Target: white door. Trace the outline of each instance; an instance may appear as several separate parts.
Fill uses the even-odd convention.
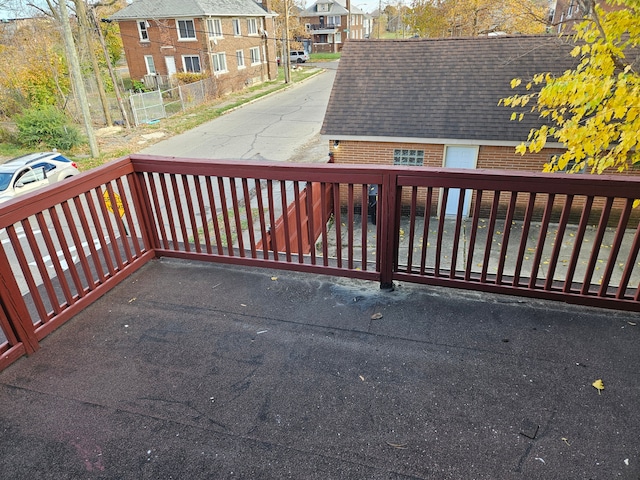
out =
[[[445,146],[445,155],[444,166],[447,168],[462,168],[475,169],[477,163],[478,147],[470,146]],[[460,198],[460,189],[449,189],[445,213],[447,215],[456,215]],[[463,216],[466,217],[469,215],[471,202],[472,190],[465,190],[465,195],[463,209]]]
[[[165,62],[167,69],[167,74],[170,76],[176,74],[177,70],[176,69],[175,57],[171,56],[166,56],[165,58]]]

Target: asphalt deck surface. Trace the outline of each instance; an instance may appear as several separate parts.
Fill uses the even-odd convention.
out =
[[[557,303],[401,284],[392,292],[382,292],[375,283],[279,271],[162,260],[150,263],[44,340],[42,350],[0,372],[0,479],[214,479],[640,479],[640,319],[637,314],[577,307]],[[600,378],[605,386],[601,392],[591,384]]]

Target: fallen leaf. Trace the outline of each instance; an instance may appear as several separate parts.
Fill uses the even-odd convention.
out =
[[[272,282],[273,281],[275,281],[279,278],[276,276],[275,276],[271,277]]]
[[[567,438],[563,437],[562,438],[561,440],[565,442],[568,446],[571,446],[570,443],[569,443]]]
[[[407,449],[408,447],[406,443],[402,444],[398,444],[389,442],[387,440],[386,444],[394,448],[401,449]]]
[[[605,388],[603,383],[602,379],[597,379],[599,380],[594,381],[592,385],[594,387],[597,389],[599,394]]]
[[[132,298],[127,302],[130,303],[134,302],[137,298],[138,297],[134,297]]]
[[[377,312],[379,313],[374,313],[371,317],[372,320],[377,320],[382,318],[383,317],[382,313]]]
[[[359,375],[359,377],[361,381],[365,381],[365,378],[361,375]]]

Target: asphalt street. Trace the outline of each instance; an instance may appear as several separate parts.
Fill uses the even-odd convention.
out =
[[[336,72],[337,62],[322,64],[325,71],[305,81],[293,85],[287,89],[245,106],[189,131],[153,145],[145,149],[139,153],[192,158],[242,159],[274,161],[317,162],[327,161],[329,149],[319,135]]]

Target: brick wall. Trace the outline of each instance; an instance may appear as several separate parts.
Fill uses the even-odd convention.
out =
[[[137,21],[125,21],[119,22],[122,39],[131,79],[142,79],[147,72],[144,56],[152,55],[158,75],[168,75],[165,57],[174,56],[177,72],[183,71],[182,55],[199,55],[201,70],[212,73],[211,53],[224,52],[226,56],[227,72],[216,75],[216,81],[221,93],[241,89],[250,84],[275,79],[277,75],[277,66],[275,60],[275,43],[260,35],[248,35],[247,21],[246,17],[240,17],[241,25],[241,36],[234,36],[232,18],[221,18],[223,38],[217,39],[215,43],[211,43],[206,33],[205,19],[194,19],[197,40],[193,41],[179,41],[176,28],[175,20],[171,19],[148,20],[149,41],[140,41]],[[250,51],[251,47],[259,47],[261,62],[251,66]],[[236,57],[236,50],[244,51],[245,68],[238,68]],[[263,19],[266,32],[274,32],[273,18]]]
[[[433,167],[443,167],[444,145],[411,143],[367,142],[341,140],[335,149],[333,140],[329,142],[329,150],[332,154],[334,163],[393,165],[394,149],[412,149],[424,151],[424,166]],[[515,152],[515,147],[491,146],[480,146],[478,154],[477,169],[499,169],[520,171],[541,172],[544,164],[549,161],[551,156],[562,152],[564,150],[548,148],[537,154],[528,153],[523,156]],[[489,215],[494,193],[485,192],[481,205],[481,218]],[[517,210],[516,219],[521,218],[528,201],[528,195],[519,193],[516,204]],[[595,224],[600,214],[603,206],[603,198],[595,198],[590,221]],[[536,200],[534,218],[540,220],[547,197],[546,195],[539,195]],[[571,221],[576,222],[584,202],[584,198],[576,198],[573,204]],[[503,193],[500,198],[499,217],[504,218],[510,195]],[[621,201],[616,201],[609,221],[610,225],[616,222],[623,204]],[[554,202],[554,210],[553,221],[557,221],[561,207],[564,202],[564,196],[558,196]],[[411,203],[411,188],[404,188],[402,195],[402,202],[405,207]],[[422,209],[425,204],[426,188],[418,188],[417,202]],[[435,215],[438,207],[439,189],[434,189],[431,215]],[[341,205],[346,205],[346,194],[343,190],[341,194]],[[475,192],[472,198],[471,211],[475,207],[476,197]],[[628,174],[639,175],[640,170],[636,169],[628,172]],[[640,212],[634,211],[634,217],[639,216]],[[612,170],[611,174],[618,173]],[[356,200],[358,207],[360,202]]]

